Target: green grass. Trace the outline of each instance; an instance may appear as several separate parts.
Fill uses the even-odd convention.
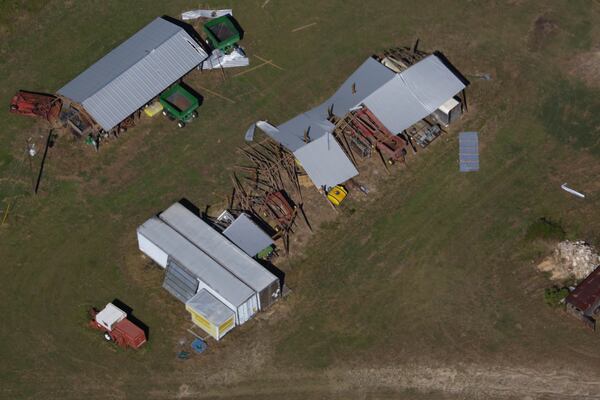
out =
[[[537,220],[530,225],[527,229],[525,237],[526,239],[531,240],[541,239],[546,240],[561,241],[566,238],[566,233],[560,223],[544,217]]]
[[[222,83],[218,75],[194,75],[187,80],[191,87],[204,86],[235,100],[235,105],[207,94],[198,119],[179,132],[173,123],[157,117],[132,130],[99,153],[63,137],[50,152],[41,195],[31,197],[28,165],[22,161],[25,139],[40,129],[34,121],[5,113],[0,117],[0,201],[17,200],[8,225],[0,228],[0,301],[3,318],[0,327],[0,398],[173,398],[184,384],[210,398],[234,390],[261,398],[269,395],[266,387],[285,394],[290,379],[303,384],[302,375],[334,368],[425,365],[461,366],[468,363],[525,368],[551,365],[554,372],[566,365],[586,370],[586,378],[597,378],[600,357],[596,336],[546,307],[540,294],[549,283],[530,266],[539,251],[526,239],[532,222],[551,215],[569,236],[599,241],[597,184],[598,164],[598,93],[562,71],[569,60],[598,41],[598,9],[587,2],[481,2],[477,4],[450,1],[424,2],[271,2],[262,9],[262,1],[210,3],[211,8],[231,7],[246,33],[243,43],[249,52],[274,61],[285,71],[264,67]],[[368,55],[387,47],[412,44],[418,36],[424,49],[440,49],[466,74],[492,72],[493,81],[474,81],[469,90],[470,112],[456,129],[479,130],[481,143],[481,172],[465,174],[458,173],[456,133],[452,132],[390,175],[366,204],[347,200],[354,210],[319,230],[299,255],[283,265],[294,294],[277,307],[268,321],[254,321],[239,328],[204,355],[183,363],[175,359],[178,338],[186,335],[187,317],[181,305],[160,288],[162,272],[143,265],[135,241],[135,226],[183,196],[202,206],[221,201],[229,192],[228,172],[240,159],[235,152],[249,123],[261,118],[280,123],[326,98]],[[198,7],[198,2],[52,2],[5,2],[0,5],[0,101],[7,105],[15,89],[54,91],[155,17]],[[149,346],[137,352],[116,350],[86,327],[86,307],[102,305],[118,296],[152,329]],[[536,53],[527,50],[527,39],[537,16],[549,14],[560,28]],[[332,384],[323,373],[314,386],[296,388],[294,394],[323,398]],[[587,190],[585,202],[567,196],[558,186],[564,181]],[[294,33],[291,29],[316,21],[315,27]],[[554,237],[558,230],[544,226],[537,229]],[[109,391],[99,388],[108,381]],[[381,398],[390,394],[382,387]]]

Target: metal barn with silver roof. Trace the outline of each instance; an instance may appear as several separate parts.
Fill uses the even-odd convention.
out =
[[[59,94],[82,106],[85,110],[105,131],[109,131],[143,106],[191,70],[207,59],[208,55],[201,45],[181,26],[162,18],[157,18],[110,52],[59,90]]]

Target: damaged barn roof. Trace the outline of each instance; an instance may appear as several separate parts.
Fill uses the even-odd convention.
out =
[[[398,134],[432,113],[449,99],[464,89],[465,85],[460,78],[456,75],[435,55],[430,55],[407,69],[399,73],[366,98],[362,103],[369,108],[391,133]]]
[[[163,18],[157,18],[106,55],[59,90],[59,94],[81,105],[104,130],[108,131],[147,103],[176,81],[205,60],[209,56],[194,38],[190,36],[184,28]]]
[[[375,59],[370,57],[342,84],[335,94],[318,106],[291,119],[275,127],[263,121],[256,125],[273,139],[291,151],[302,164],[308,175],[316,186],[330,188],[358,175],[358,171],[332,135],[334,126],[328,119],[330,113],[341,118],[354,108],[364,105],[394,134],[399,134],[405,129],[431,114],[445,102],[466,87],[463,82],[437,55],[431,55],[399,73],[395,73]],[[246,133],[247,139],[253,135]]]

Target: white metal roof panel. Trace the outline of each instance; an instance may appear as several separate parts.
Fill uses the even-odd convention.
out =
[[[241,213],[234,221],[234,222],[223,231],[223,235],[235,244],[247,254],[252,257],[274,243],[271,237],[245,214]]]
[[[181,204],[175,203],[158,216],[162,220],[186,238],[205,254],[255,291],[259,292],[268,287],[279,279],[217,231]]]
[[[234,311],[221,302],[215,297],[209,293],[206,289],[201,289],[200,291],[186,302],[186,307],[201,315],[217,327],[221,325],[236,315]]]
[[[362,101],[392,133],[398,134],[415,123],[429,115],[451,98],[465,88],[463,82],[451,71],[447,68],[437,56],[431,55],[398,74]]]
[[[152,217],[142,225],[138,227],[138,232],[164,251],[184,267],[234,306],[238,307],[255,295],[254,291],[235,276],[212,259],[183,236],[157,217]]]
[[[85,109],[103,129],[110,130],[207,58],[207,54],[193,38],[181,27],[162,18],[157,18],[94,64],[58,91],[58,93],[82,105]]]
[[[334,186],[342,183],[353,177],[358,175],[358,171],[346,155],[334,137],[329,132],[319,138],[310,142],[293,153],[305,170],[314,184],[319,188],[324,187],[328,189]]]

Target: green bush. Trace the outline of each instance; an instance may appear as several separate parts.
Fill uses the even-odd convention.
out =
[[[552,240],[561,241],[565,239],[566,233],[560,224],[560,223],[544,217],[542,217],[530,225],[527,230],[526,235],[526,239],[531,240],[541,239],[546,240]]]
[[[566,298],[570,291],[566,287],[560,288],[555,286],[550,288],[545,289],[544,294],[544,299],[545,303],[551,307],[556,308],[560,306],[563,299]]]

